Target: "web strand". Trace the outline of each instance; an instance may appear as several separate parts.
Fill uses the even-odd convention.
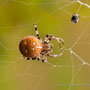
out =
[[[43,82],[45,78],[46,79],[45,77],[48,77],[49,74],[55,71],[52,70],[57,69],[61,69],[61,68],[65,69],[70,68],[71,70],[71,80],[68,87],[68,90],[73,90],[73,86],[72,85],[77,76],[80,72],[84,65],[88,66],[89,68],[90,64],[78,54],[72,49],[76,46],[77,46],[77,44],[81,39],[82,38],[88,37],[90,34],[88,34],[88,35],[84,37],[84,35],[88,30],[90,23],[87,23],[87,27],[86,25],[85,27],[80,34],[76,39],[74,42],[70,47],[71,48],[65,48],[65,52],[70,52],[70,59],[71,65],[65,65],[60,62],[65,60],[63,59],[64,60],[60,60],[62,59],[61,57],[58,64],[55,63],[55,61],[58,62],[58,61],[56,58],[54,62],[53,58],[51,62],[48,58],[48,60],[45,64],[41,65],[43,64],[41,62],[29,61],[27,62],[29,63],[25,62],[25,61],[22,57],[17,55],[18,56],[13,56],[12,53],[13,52],[17,51],[19,49],[11,49],[6,47],[8,46],[2,43],[2,39],[0,39],[0,48],[6,50],[3,53],[5,54],[1,54],[0,52],[0,63],[8,63],[6,64],[5,65],[0,67],[0,71],[6,72],[7,73],[14,76],[10,77],[8,77],[0,81],[0,85],[1,84],[14,79],[17,78],[19,79],[24,77],[26,74],[26,76],[28,75],[29,77],[33,77],[39,79],[34,88],[32,89],[34,90],[38,90],[38,89]],[[30,0],[32,1],[28,3],[26,2],[21,1],[23,0],[12,0],[14,4],[15,3],[22,4],[24,7],[24,5],[30,7],[29,10],[31,19],[31,23],[22,25],[8,26],[0,26],[0,29],[13,29],[17,28],[30,27],[35,23],[35,24],[39,24],[43,21],[47,19],[47,18],[52,16],[52,15],[57,13],[58,11],[61,12],[61,11],[65,13],[65,14],[70,16],[71,17],[73,13],[67,10],[65,10],[65,8],[70,6],[70,5],[78,3],[80,4],[76,12],[74,13],[79,13],[82,7],[84,6],[88,8],[89,9],[90,9],[90,5],[88,3],[88,0],[86,0],[87,3],[85,3],[80,0],[74,0],[70,1],[72,0],[62,1],[64,0],[54,2],[50,1],[52,2],[41,2],[39,3],[34,0]],[[53,10],[48,12],[48,13],[39,19],[35,21],[34,17],[33,8],[31,7],[36,6],[38,5],[46,5],[51,6],[55,5],[57,8]],[[20,74],[19,75],[18,70],[21,67],[17,67],[16,64],[17,63],[21,66],[20,62],[22,62],[22,60],[25,65],[26,63],[26,68],[24,72]],[[74,58],[73,56],[77,57],[78,59],[82,64],[74,65]],[[9,1],[10,0],[5,0],[1,6],[0,8],[3,9],[4,6],[5,8],[5,6]],[[11,65],[13,66],[13,71],[15,72],[9,71],[7,70],[8,66],[11,70],[10,64]],[[89,16],[83,16],[82,14],[78,14],[82,17],[85,18],[89,18],[90,14]],[[59,6],[60,2],[61,3],[64,2],[68,2],[66,3],[65,4],[61,6],[61,5]],[[79,67],[77,71],[75,72],[74,68],[77,68],[75,67]],[[44,73],[43,70],[44,69],[46,70]],[[10,54],[8,55],[7,53],[9,52]],[[88,43],[86,44],[90,44],[90,42]],[[21,69],[22,71],[24,70],[22,69]],[[17,32],[16,30],[15,33]],[[2,59],[4,58],[5,60]],[[38,69],[37,67],[38,64]],[[29,71],[31,70],[32,72]],[[41,70],[42,70],[42,71],[38,71]],[[47,68],[48,66],[48,70]],[[32,70],[33,68],[33,72]],[[54,78],[56,78],[55,76]],[[45,9],[45,6],[44,7]],[[41,66],[43,67],[40,67]],[[48,80],[47,81],[48,83]]]

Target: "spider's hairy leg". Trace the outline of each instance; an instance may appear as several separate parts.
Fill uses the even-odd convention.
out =
[[[47,52],[47,56],[50,57],[50,54],[54,51],[52,49]]]
[[[47,53],[47,55],[53,52],[53,50],[51,48]]]
[[[44,43],[49,43],[51,40],[57,40],[61,48],[61,42],[62,42],[62,45],[64,45],[64,40],[62,38],[56,38],[56,37],[50,34],[47,34],[44,41]],[[60,41],[62,41],[60,42]]]
[[[55,46],[51,43],[47,45],[51,48],[50,49],[54,47]]]
[[[59,45],[61,49],[63,44],[64,46],[64,40],[61,38],[56,38],[56,39],[59,44]]]
[[[64,40],[61,38],[56,38],[63,43],[61,44],[64,45]]]
[[[64,40],[61,38],[55,38],[57,37],[53,38],[58,41],[56,42],[58,42],[60,47],[62,51],[60,54],[50,55],[48,56],[53,57],[57,57],[62,55],[64,51],[64,48],[63,50],[62,45],[64,45]]]
[[[42,40],[40,37],[39,32],[38,34],[38,29],[36,25],[37,24],[33,24],[36,32],[37,37],[41,42]]]
[[[28,58],[27,56],[27,60],[30,60],[29,56]]]
[[[42,56],[42,61],[43,63],[47,62],[47,57],[44,53]]]
[[[52,39],[56,38],[52,35],[50,34],[47,34],[45,38],[44,43],[49,43]]]
[[[63,51],[59,54],[55,54],[53,55],[49,54],[49,57],[58,57],[62,55],[64,51],[64,49],[61,50]]]
[[[40,60],[41,56],[40,54],[37,58],[38,62]]]
[[[62,55],[64,51],[64,48],[63,50],[62,45],[64,45],[64,40],[61,38],[57,38],[54,36],[50,34],[47,34],[45,38],[45,39],[44,43],[48,43],[47,44],[52,40],[56,40],[59,44],[60,47],[62,51],[60,54],[51,55],[50,53],[51,53],[52,52],[48,52],[49,54],[47,54],[47,56],[53,57],[57,57]]]
[[[36,60],[36,57],[35,57],[33,58],[32,59],[32,60]]]

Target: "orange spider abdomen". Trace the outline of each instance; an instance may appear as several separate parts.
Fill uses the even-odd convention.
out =
[[[38,54],[39,56],[42,50],[42,44],[40,40],[33,36],[28,36],[26,37],[22,40],[21,41],[19,45],[20,52],[21,52],[23,56],[30,58],[34,58],[38,56]]]

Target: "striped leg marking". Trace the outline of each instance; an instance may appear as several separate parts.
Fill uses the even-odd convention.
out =
[[[62,50],[63,51],[59,54],[55,54],[55,55],[48,54],[49,57],[57,57],[62,55],[64,51],[64,48],[63,50],[62,45],[64,45],[64,40],[61,38],[57,38],[54,36],[50,34],[47,34],[45,38],[44,43],[48,43],[47,44],[52,40],[56,40],[59,44],[59,45]]]
[[[47,62],[47,56],[46,55],[42,55],[42,61],[43,63]]]
[[[33,24],[36,32],[37,38],[41,41],[42,41],[38,32],[38,28],[37,28],[36,24]]]

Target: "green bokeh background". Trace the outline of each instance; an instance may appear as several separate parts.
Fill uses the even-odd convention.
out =
[[[90,9],[86,6],[82,5],[78,13],[79,15],[79,21],[76,25],[71,22],[71,17],[73,13],[76,13],[80,5],[78,2],[72,3],[74,0],[0,0],[0,90],[90,90],[90,66],[86,65],[82,65],[82,59],[89,64],[90,62],[90,23]],[[54,36],[63,38],[65,42],[64,48],[65,48],[64,54],[60,57],[54,58],[48,58],[48,63],[43,64],[42,61],[36,61],[38,60],[32,61],[28,61],[24,59],[23,58],[19,51],[19,43],[22,38],[29,35],[36,36],[35,31],[33,25],[34,22],[37,26],[39,31],[39,33],[43,40],[46,34],[53,34]],[[73,54],[71,58],[71,54],[70,51],[65,49],[70,49],[77,39],[79,39],[75,46],[71,49],[79,56],[74,55]],[[54,53],[59,52],[59,48],[58,44],[55,44]],[[88,0],[79,0],[83,3],[88,3],[86,4],[90,5],[90,1]],[[75,76],[75,77],[72,83],[73,84],[70,88],[71,79],[72,81],[73,76]],[[79,38],[80,34],[82,36]],[[55,66],[56,64],[56,67],[52,67]],[[85,31],[84,33],[82,32]]]

